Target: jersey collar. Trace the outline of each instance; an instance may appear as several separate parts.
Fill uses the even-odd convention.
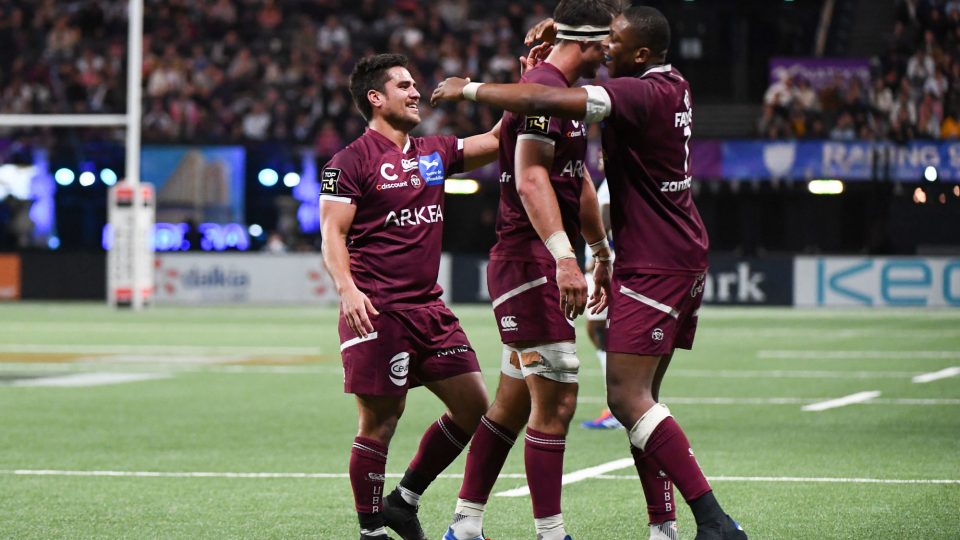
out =
[[[397,149],[396,145],[384,135],[374,129],[368,128],[366,130],[366,134],[378,140],[380,144],[385,145],[389,148],[395,150]],[[408,135],[404,146],[400,153],[405,155],[411,150],[412,138]]]
[[[641,78],[645,77],[648,75],[656,73],[668,73],[672,71],[672,67],[671,64],[665,64],[652,67],[647,70],[638,77]]]

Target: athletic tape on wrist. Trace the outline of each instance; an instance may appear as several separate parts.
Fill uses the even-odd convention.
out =
[[[472,101],[476,101],[476,97],[478,89],[483,83],[474,82],[470,82],[466,84],[462,90],[462,94],[465,99]]]
[[[564,231],[557,231],[548,237],[544,243],[556,261],[575,257],[574,251],[569,239]]]
[[[597,257],[598,253],[606,249],[608,252],[610,248],[609,243],[606,237],[603,237],[602,239],[596,242],[588,244],[591,250],[594,257]]]

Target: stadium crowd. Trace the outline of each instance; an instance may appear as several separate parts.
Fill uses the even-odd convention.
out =
[[[524,30],[547,15],[542,3],[529,0],[490,0],[482,3],[460,0],[386,0],[145,0],[143,81],[144,86],[143,133],[144,141],[187,143],[281,140],[315,147],[319,156],[329,156],[364,130],[353,111],[348,90],[348,75],[356,58],[376,52],[401,52],[412,58],[412,70],[422,93],[428,93],[435,83],[450,75],[466,75],[488,81],[516,80]],[[121,113],[125,109],[126,0],[0,0],[0,47],[9,54],[0,55],[0,113]],[[497,119],[489,108],[463,104],[454,115],[424,107],[421,133],[469,133],[493,125]]]
[[[818,91],[802,75],[791,76],[774,82],[765,93],[763,112],[757,127],[759,136],[771,139],[805,139],[863,140],[886,139],[901,143],[914,139],[948,139],[960,137],[960,9],[960,0],[898,0],[895,23],[884,51],[871,60],[871,83],[865,86],[858,78],[838,78]]]

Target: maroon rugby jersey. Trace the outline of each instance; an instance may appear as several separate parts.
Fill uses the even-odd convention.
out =
[[[579,210],[583,179],[583,170],[586,151],[586,127],[584,122],[566,120],[544,116],[525,116],[507,112],[502,119],[500,131],[499,163],[501,172],[500,183],[500,198],[497,222],[498,241],[491,251],[491,258],[518,260],[542,259],[553,262],[553,258],[539,237],[528,217],[516,188],[515,153],[518,140],[530,137],[554,144],[554,159],[550,174],[550,180],[557,197],[564,229],[573,243],[580,232]],[[568,82],[560,70],[551,64],[543,63],[524,74],[520,82],[535,83],[558,87],[569,87]]]
[[[321,199],[356,204],[356,213],[347,237],[351,274],[358,288],[367,295],[378,310],[396,310],[422,306],[438,300],[443,292],[437,281],[441,253],[444,198],[444,181],[447,175],[463,171],[463,141],[452,136],[409,137],[409,143],[403,151],[380,133],[369,128],[363,135],[334,156],[321,173]]]
[[[616,253],[615,271],[637,271],[687,274],[701,272],[707,268],[708,237],[692,197],[689,155],[689,144],[692,126],[692,100],[688,82],[668,64],[652,68],[640,76],[615,78],[600,84],[610,96],[612,112],[602,123],[602,142],[605,158],[605,172],[609,182],[613,236]]]

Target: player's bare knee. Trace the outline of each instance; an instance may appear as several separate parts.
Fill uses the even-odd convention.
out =
[[[647,442],[650,437],[658,425],[672,415],[666,405],[660,403],[656,403],[646,411],[627,433],[630,441],[633,446],[641,450],[645,450]]]

